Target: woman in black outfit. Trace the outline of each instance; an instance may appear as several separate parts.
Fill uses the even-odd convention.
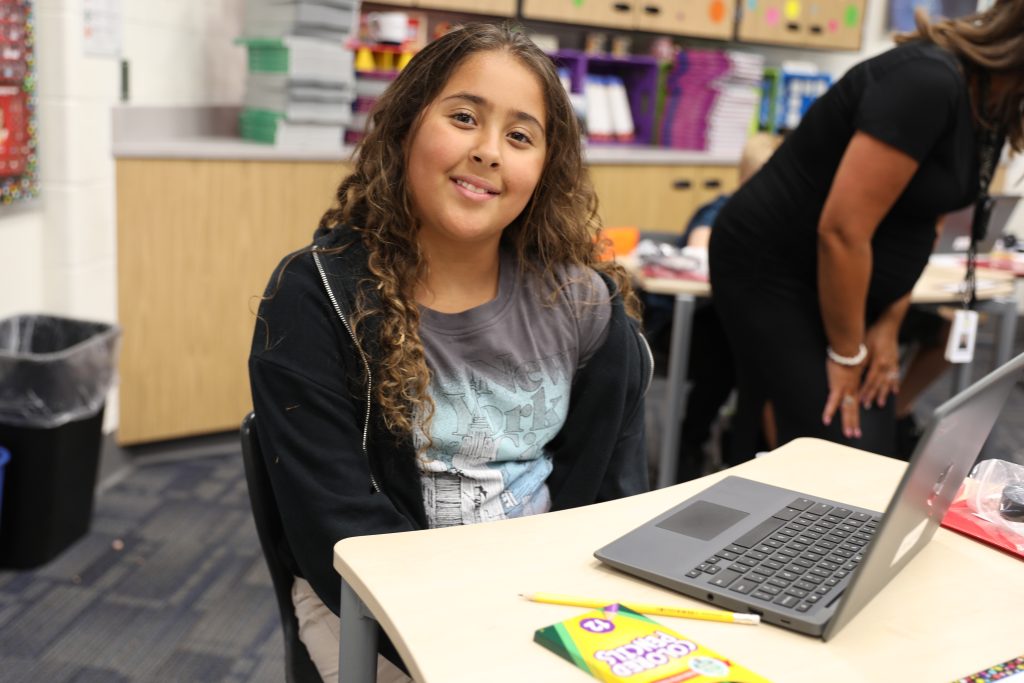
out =
[[[735,194],[716,220],[710,245],[710,267],[714,301],[735,354],[740,395],[731,463],[749,458],[755,450],[758,418],[765,401],[773,404],[779,443],[810,435],[890,455],[894,440],[893,402],[886,399],[898,389],[897,335],[914,284],[929,260],[938,216],[975,202],[990,168],[980,169],[979,158],[997,156],[1004,137],[1017,152],[1024,148],[1021,107],[1024,102],[1024,0],[998,0],[988,11],[956,20],[930,21],[920,12],[916,33],[898,38],[899,46],[855,66],[814,104],[765,167]]]

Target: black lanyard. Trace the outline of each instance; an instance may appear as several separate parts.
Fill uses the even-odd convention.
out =
[[[979,187],[972,221],[970,246],[968,250],[963,303],[965,309],[974,309],[976,302],[976,269],[977,243],[985,238],[993,203],[988,191],[1005,139],[1004,133],[1000,129],[987,126],[986,116],[988,93],[988,75],[981,75],[979,79],[979,110],[981,114],[981,121],[977,124],[976,137],[979,159]]]

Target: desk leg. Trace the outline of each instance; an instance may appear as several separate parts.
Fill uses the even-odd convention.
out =
[[[953,378],[953,385],[952,396],[958,394],[969,385],[972,376],[971,372],[975,363],[971,362],[958,363],[954,365]]]
[[[339,683],[375,683],[377,674],[378,624],[356,593],[342,579],[341,584],[340,619],[339,670],[338,679]]]
[[[1013,345],[1015,340],[1018,317],[1017,310],[1017,302],[1015,298],[993,300],[993,305],[999,314],[1000,320],[998,335],[995,351],[995,367],[999,367],[1010,360],[1013,352]]]
[[[678,464],[678,450],[681,427],[680,422],[685,404],[688,361],[695,301],[695,296],[687,294],[678,294],[675,299],[669,356],[669,363],[665,401],[664,416],[657,481],[657,489],[675,484]]]

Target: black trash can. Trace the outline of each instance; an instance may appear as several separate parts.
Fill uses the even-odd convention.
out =
[[[0,320],[0,445],[10,452],[10,460],[5,469],[0,526],[0,568],[25,569],[36,567],[55,557],[90,529],[100,449],[105,398],[114,380],[120,330],[116,325],[43,315],[24,315]]]

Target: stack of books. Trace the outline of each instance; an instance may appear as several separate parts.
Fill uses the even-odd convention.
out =
[[[293,35],[317,37],[334,43],[341,43],[350,37],[359,20],[360,0],[245,0],[243,24],[243,35],[257,37],[283,37]]]
[[[359,0],[246,0],[243,37],[237,41],[246,47],[248,55],[248,71],[240,127],[243,138],[267,144],[323,148],[342,148],[346,127],[351,124],[355,87],[353,51],[346,46],[358,23]]]
[[[707,150],[713,154],[739,157],[749,135],[756,126],[756,118],[759,113],[760,97],[764,67],[764,57],[759,54],[734,51],[727,51],[730,70],[717,81],[716,88],[718,95],[715,99],[707,131]]]
[[[832,83],[832,78],[829,74],[820,72],[815,64],[806,62],[796,62],[786,61],[782,66],[776,104],[776,125],[778,129],[787,130],[795,129],[811,104],[828,90]]]
[[[584,88],[588,141],[593,142],[617,142],[630,143],[635,141],[635,129],[628,94],[623,79],[617,75],[609,75],[587,74]]]
[[[759,109],[761,84],[764,68],[763,57],[757,54],[734,51],[702,49],[689,49],[680,52],[667,78],[665,103],[661,124],[661,141],[664,146],[682,149],[709,151],[717,154],[739,156]]]

